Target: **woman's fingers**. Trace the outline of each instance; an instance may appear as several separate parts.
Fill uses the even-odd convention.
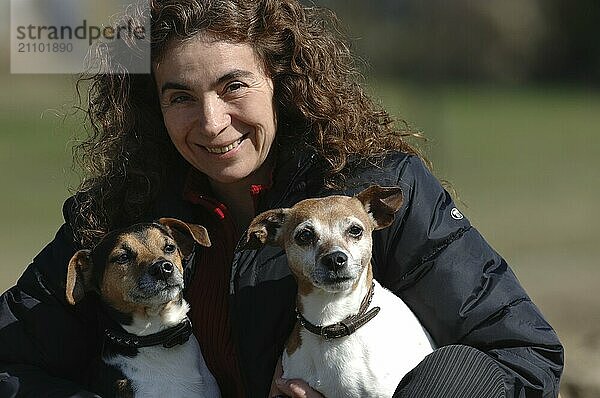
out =
[[[282,379],[283,371],[280,357],[276,365],[268,398],[282,397],[303,398],[325,398],[320,393],[312,389],[304,380],[298,379]]]
[[[321,394],[310,387],[304,380],[298,379],[285,379],[279,378],[275,380],[277,388],[284,394],[290,397],[295,398],[325,398]]]

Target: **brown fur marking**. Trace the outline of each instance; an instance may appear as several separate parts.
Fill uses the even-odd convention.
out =
[[[315,290],[314,286],[309,280],[304,277],[302,273],[293,273],[297,276],[296,277],[298,288],[298,294],[304,296],[305,296],[309,294]]]
[[[302,341],[300,331],[301,326],[299,322],[296,322],[294,327],[287,341],[286,346],[286,352],[288,356],[293,354],[296,350],[300,348]]]
[[[91,267],[90,250],[80,250],[75,253],[69,262],[67,270],[66,291],[66,299],[69,304],[73,305],[82,300],[85,294],[86,286],[89,282],[91,277]]]
[[[307,219],[314,218],[316,214],[325,224],[335,222],[351,215],[357,218],[367,227],[374,227],[371,219],[365,212],[363,206],[359,199],[343,196],[330,196],[330,197],[318,199],[310,199],[304,200],[295,205],[289,215],[289,219],[285,224],[290,227],[286,230],[286,240],[294,238],[289,236],[290,229],[294,228],[300,223]]]

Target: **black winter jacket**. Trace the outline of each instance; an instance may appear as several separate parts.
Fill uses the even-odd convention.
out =
[[[450,196],[417,157],[397,153],[387,156],[376,165],[354,167],[345,182],[345,190],[337,192],[324,190],[317,155],[307,150],[283,161],[280,156],[272,188],[259,203],[259,210],[290,206],[305,198],[340,193],[352,195],[374,183],[384,186],[401,186],[405,200],[392,226],[374,233],[373,262],[375,278],[405,301],[430,333],[437,345],[463,344],[475,347],[493,357],[505,372],[505,382],[509,397],[556,397],[563,363],[563,349],[555,333],[523,289],[503,258],[494,251],[456,208]],[[52,242],[35,258],[14,287],[3,294],[0,300],[0,381],[19,388],[19,396],[44,397],[92,396],[84,390],[92,359],[100,354],[101,344],[97,328],[97,305],[95,300],[85,300],[73,308],[65,302],[66,264],[76,249],[69,224],[73,210],[73,200],[68,200],[64,206],[65,222]],[[281,248],[268,247],[258,250],[246,250],[239,244],[234,256],[230,289],[234,337],[237,343],[246,390],[249,397],[266,397],[275,364],[295,320],[294,313],[296,286]],[[181,198],[184,172],[175,173],[157,202],[154,214],[148,214],[148,220],[165,215],[193,222],[199,209]]]

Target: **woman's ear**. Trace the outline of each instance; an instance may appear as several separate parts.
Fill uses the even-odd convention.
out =
[[[266,245],[282,246],[281,237],[281,231],[289,209],[276,209],[274,210],[270,210],[260,214],[251,222],[247,232],[245,248],[250,249],[256,249]]]

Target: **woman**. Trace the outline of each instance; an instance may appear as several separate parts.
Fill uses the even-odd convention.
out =
[[[405,134],[396,132],[387,113],[374,105],[357,83],[353,57],[335,27],[335,18],[323,10],[301,6],[297,0],[152,0],[152,75],[97,75],[91,79],[88,113],[94,135],[79,147],[80,160],[88,172],[79,193],[64,205],[65,222],[52,242],[37,256],[15,286],[2,296],[0,323],[0,389],[33,396],[92,396],[86,390],[90,360],[102,349],[96,306],[91,299],[71,309],[63,299],[66,262],[79,247],[91,247],[107,230],[165,215],[207,226],[214,247],[198,252],[189,270],[186,297],[192,308],[189,314],[207,362],[225,396],[320,396],[301,380],[280,380],[275,366],[294,321],[295,283],[279,250],[245,251],[241,237],[253,216],[267,209],[290,206],[302,199],[334,193],[354,194],[372,183],[402,186],[406,200],[393,226],[374,235],[374,276],[409,305],[440,347],[401,381],[397,396],[556,396],[562,367],[562,348],[555,334],[532,303],[504,261],[457,210],[450,197],[424,165],[416,150],[405,141]]]

